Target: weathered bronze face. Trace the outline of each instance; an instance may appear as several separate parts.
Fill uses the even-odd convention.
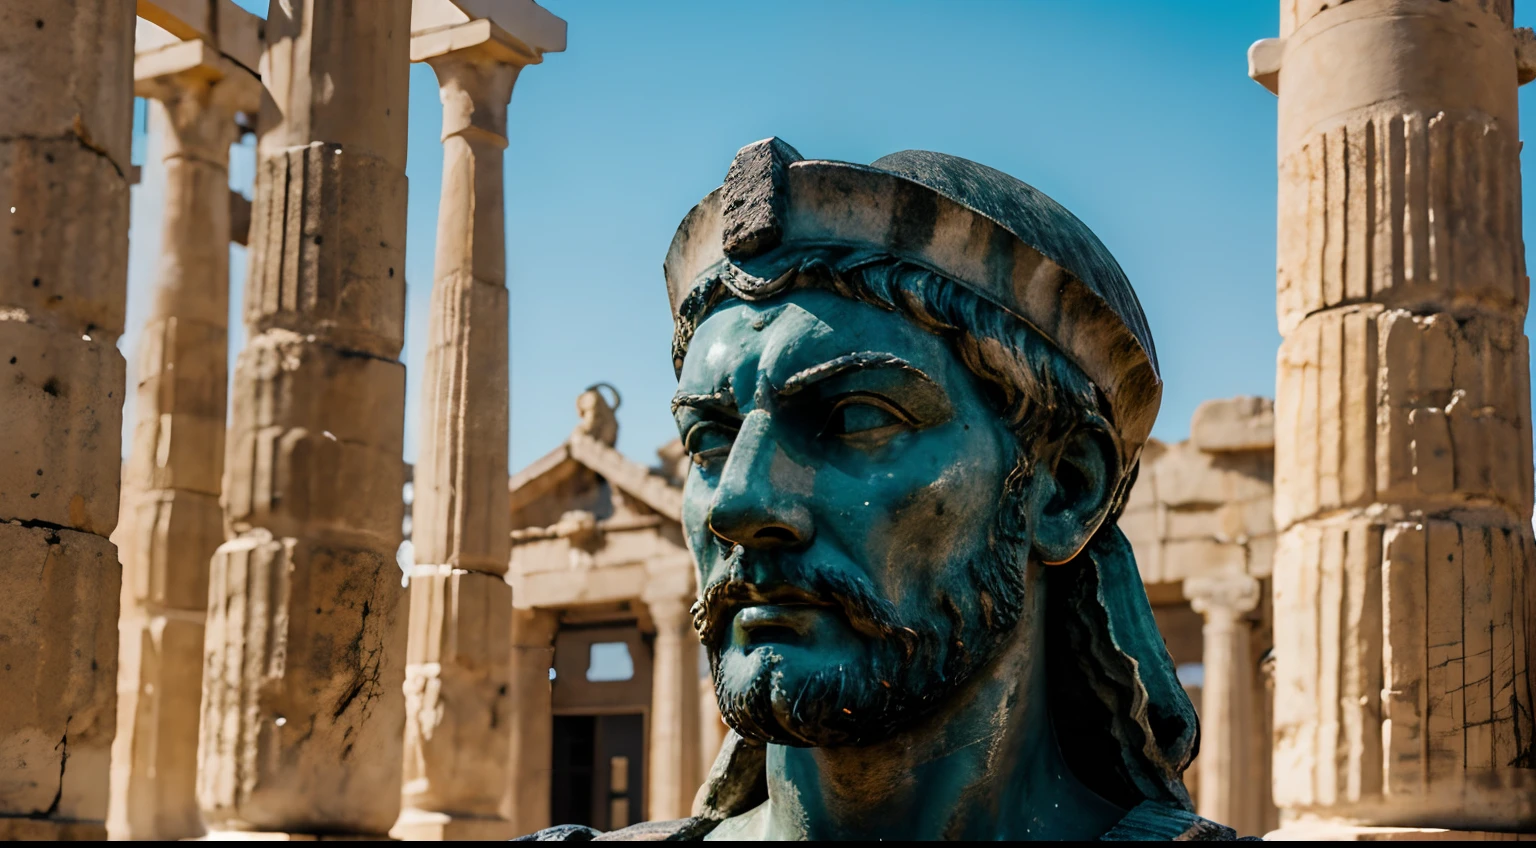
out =
[[[1025,557],[1021,539],[999,539],[1000,513],[1022,508],[1003,488],[1019,460],[1019,446],[976,379],[945,340],[897,314],[820,290],[800,290],[763,302],[730,301],[714,309],[696,331],[684,364],[674,406],[679,433],[695,464],[686,483],[683,518],[703,589],[695,620],[710,656],[717,692],[726,721],[747,736],[778,744],[830,746],[874,742],[936,706],[990,656],[1018,619]]]
[[[779,138],[739,150],[725,180],[685,216],[663,263],[674,320],[673,363],[680,379],[672,410],[691,460],[681,518],[700,576],[694,623],[708,652],[722,716],[732,727],[688,819],[635,826],[619,836],[650,839],[1231,839],[1233,831],[1194,816],[1180,777],[1198,744],[1196,719],[1160,636],[1129,543],[1114,524],[1155,416],[1161,385],[1146,319],[1119,264],[1081,221],[1037,190],[999,171],[943,154],[907,150],[866,165],[805,159]],[[588,838],[590,829],[547,830],[539,839]]]
[[[685,489],[681,519],[700,574],[694,622],[708,652],[722,714],[732,728],[689,819],[657,828],[675,839],[984,839],[1207,838],[1231,833],[1193,816],[1179,776],[1197,744],[1195,718],[1155,626],[1129,545],[1114,524],[1152,424],[1161,388],[1149,330],[1127,278],[1102,243],[1068,211],[1028,185],[985,166],[937,153],[905,150],[867,166],[804,158],[778,138],[738,151],[724,182],[686,215],[663,263],[674,320],[673,361],[680,380],[673,411],[693,465]]]

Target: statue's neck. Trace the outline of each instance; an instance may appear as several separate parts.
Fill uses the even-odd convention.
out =
[[[1020,626],[1012,643],[950,698],[948,706],[885,742],[869,746],[836,748],[798,748],[770,745],[766,762],[770,802],[754,812],[761,837],[798,839],[1094,839],[1111,828],[1125,812],[1088,790],[1069,770],[1055,741],[1045,697],[1044,664],[1038,642]]]

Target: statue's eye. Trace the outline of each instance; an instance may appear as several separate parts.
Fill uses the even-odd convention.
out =
[[[728,455],[737,431],[715,422],[702,422],[689,429],[684,440],[685,449],[694,463],[703,467],[718,459],[722,459]]]
[[[825,435],[840,436],[871,436],[876,437],[889,434],[896,428],[906,425],[906,420],[887,404],[869,396],[857,396],[841,400],[833,410],[823,430]]]

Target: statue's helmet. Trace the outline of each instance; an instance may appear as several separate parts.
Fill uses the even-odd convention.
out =
[[[807,254],[841,251],[906,261],[930,269],[1003,309],[1047,339],[1080,368],[1103,394],[1125,474],[1135,465],[1158,411],[1162,385],[1150,331],[1130,282],[1110,252],[1086,225],[1050,197],[1014,177],[962,158],[925,151],[902,151],[868,165],[805,159],[776,137],[744,147],[734,159],[723,185],[703,199],[683,220],[666,256],[664,269],[675,320],[685,315],[684,303],[711,279],[721,281],[735,295],[751,301],[771,296],[787,283]],[[678,370],[693,328],[679,320],[673,359]]]
[[[1007,174],[961,158],[925,151],[903,151],[866,165],[803,158],[785,142],[772,138],[741,148],[723,184],[686,214],[663,264],[674,321],[674,365],[680,372],[693,332],[709,311],[704,298],[768,299],[795,285],[811,262],[842,269],[895,260],[927,269],[1008,313],[1059,351],[1092,382],[1117,452],[1116,484],[1108,519],[1074,560],[1048,569],[1046,622],[1049,696],[1059,744],[1077,775],[1100,795],[1128,807],[1149,800],[1189,808],[1181,775],[1198,748],[1198,723],[1157,628],[1129,544],[1113,523],[1127,495],[1158,409],[1162,386],[1150,330],[1128,278],[1105,246],[1084,223],[1042,192]],[[701,811],[713,817],[742,812],[761,786],[762,756],[733,734],[700,794]]]

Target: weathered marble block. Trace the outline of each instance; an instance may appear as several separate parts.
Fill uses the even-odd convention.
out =
[[[444,568],[433,574],[424,574],[422,566],[412,575],[409,653],[405,689],[407,706],[405,796],[408,805],[433,810],[448,802],[457,813],[495,817],[507,790],[507,768],[513,703],[510,685],[512,590],[501,576]]]
[[[394,554],[255,531],[221,545],[211,564],[198,781],[198,798],[211,829],[385,834],[398,814],[404,706],[399,694],[404,677],[406,638],[402,589]]]
[[[120,522],[128,526],[120,536],[123,560],[144,564],[128,576],[125,598],[163,608],[203,613],[208,599],[207,552],[215,550],[224,540],[221,528],[221,510],[217,496],[192,491],[162,490],[148,496],[140,495],[121,517]]]
[[[253,257],[245,295],[244,316],[253,337],[263,329],[276,328],[311,335],[333,346],[388,359],[396,358],[403,344],[405,297],[404,267],[407,181],[400,165],[338,144],[314,142],[259,162],[249,248]],[[349,209],[368,209],[369,215],[348,215]]]
[[[4,816],[48,815],[52,818],[101,822],[106,816],[106,772],[116,709],[117,633],[119,571],[115,547],[104,538],[87,533],[0,523],[0,640],[0,725],[0,838],[7,835]]]
[[[402,363],[353,354],[285,333],[270,332],[254,339],[238,358],[225,473],[226,518],[238,532],[255,525],[291,535],[306,535],[312,530],[326,529],[345,534],[366,534],[391,551],[399,543],[403,510],[400,495],[405,473],[398,456],[403,433],[405,367]]]
[[[124,327],[129,190],[117,165],[71,138],[14,138],[0,139],[0,267],[9,278],[0,307],[24,310],[30,321],[114,342]],[[12,115],[0,105],[8,123]]]
[[[117,523],[120,467],[118,462],[125,367],[123,358],[111,341],[89,340],[24,321],[0,320],[0,443],[0,519],[34,520],[106,536]]]

